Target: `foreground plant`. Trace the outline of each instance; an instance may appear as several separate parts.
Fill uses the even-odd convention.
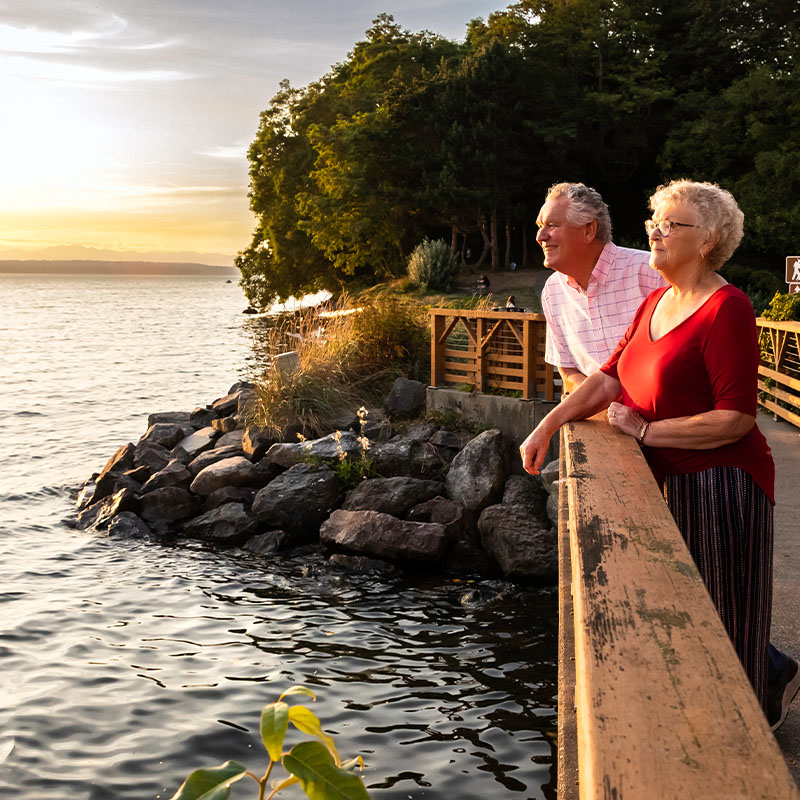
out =
[[[316,700],[314,693],[304,686],[293,686],[281,695],[278,701],[264,706],[261,713],[260,734],[270,760],[264,775],[260,778],[240,762],[230,760],[217,767],[197,770],[191,773],[171,800],[226,800],[230,796],[232,784],[246,777],[252,778],[259,787],[258,800],[269,800],[283,789],[299,783],[309,800],[370,800],[360,777],[354,772],[357,767],[363,768],[363,762],[360,756],[342,763],[332,738],[323,732],[319,720],[313,712],[301,705],[290,706],[282,700],[290,696],[303,695]],[[304,741],[297,744],[287,753],[283,752],[284,740],[290,723],[302,733],[315,737],[317,741]],[[278,778],[269,783],[273,769],[279,762],[288,773],[288,777]]]

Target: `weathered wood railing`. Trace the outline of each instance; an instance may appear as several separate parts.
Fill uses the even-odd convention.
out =
[[[800,796],[717,613],[636,442],[597,418],[563,426],[561,445],[560,519],[561,611],[559,713],[559,800],[595,798],[627,800],[662,800],[666,798],[797,800]]]
[[[759,389],[761,393],[760,405],[800,428],[800,323],[771,321],[758,317],[757,322],[762,350],[762,362],[759,368]]]
[[[523,399],[539,398],[552,401],[559,385],[556,370],[544,362],[545,318],[542,314],[434,308],[431,312],[431,386],[436,387],[467,385],[482,392],[492,389],[519,391]]]

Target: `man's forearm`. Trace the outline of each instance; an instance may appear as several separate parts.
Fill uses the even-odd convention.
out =
[[[575,368],[558,367],[562,379],[563,393],[571,393],[586,380],[587,376],[579,370]]]

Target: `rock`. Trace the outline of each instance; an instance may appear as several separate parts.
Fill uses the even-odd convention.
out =
[[[189,412],[177,411],[175,412],[157,412],[149,415],[147,424],[149,429],[154,425],[163,423],[170,424],[176,424],[182,426],[191,424],[190,416]]]
[[[431,478],[440,476],[444,474],[447,464],[446,460],[442,458],[438,449],[428,441],[422,441],[418,442],[412,442],[410,468],[411,475],[415,477],[426,477]]]
[[[255,535],[259,527],[258,522],[240,503],[228,503],[209,511],[184,523],[182,527],[182,534],[186,537],[199,539],[223,545],[230,545],[241,544]]]
[[[413,423],[408,426],[404,434],[405,438],[415,442],[427,442],[436,432],[438,427],[434,422],[427,420],[417,422]]]
[[[115,516],[124,511],[138,511],[138,504],[134,492],[128,488],[123,488],[114,494],[106,497],[78,513],[78,527],[84,529],[92,527],[98,530],[105,530]]]
[[[254,486],[261,488],[267,485],[279,475],[285,472],[285,468],[263,458],[255,464],[256,476]]]
[[[203,502],[201,511],[206,512],[223,505],[227,503],[238,503],[243,505],[248,508],[251,507],[258,489],[252,487],[230,486],[224,486],[210,493]]]
[[[236,446],[243,450],[243,430],[234,430],[220,436],[216,443],[217,448],[218,447]]]
[[[204,452],[188,464],[189,471],[194,475],[196,475],[205,468],[222,460],[234,457],[244,457],[244,451],[239,447],[233,446],[221,448],[216,447]]]
[[[211,408],[217,413],[218,417],[222,418],[231,416],[238,411],[239,398],[238,391],[232,392],[225,396],[216,400],[211,404]]]
[[[244,387],[235,392],[238,398],[236,415],[240,417],[246,417],[251,416],[256,399],[256,394],[254,388]]]
[[[211,425],[218,432],[225,434],[236,430],[238,424],[235,416],[227,416],[212,420]]]
[[[94,483],[94,489],[91,495],[84,495],[84,506],[88,506],[96,503],[105,498],[126,488],[130,490],[131,494],[135,495],[141,490],[141,484],[124,473],[120,474],[113,471],[105,473],[98,477]]]
[[[382,560],[374,559],[363,556],[357,556],[340,553],[333,553],[328,560],[330,564],[356,574],[366,574],[376,572],[386,575],[400,574],[400,570],[394,565]]]
[[[136,447],[133,443],[128,443],[120,447],[117,450],[108,461],[99,475],[98,479],[107,473],[112,471],[121,473],[129,470],[134,467],[134,459]]]
[[[368,420],[363,423],[361,430],[363,436],[366,436],[369,440],[377,442],[388,442],[394,434],[393,426],[386,420]]]
[[[213,427],[209,426],[198,430],[181,440],[173,449],[172,455],[185,464],[189,463],[202,453],[214,447],[216,439],[219,435]]]
[[[447,537],[443,526],[435,523],[424,523],[401,520],[389,515],[373,511],[355,511],[337,510],[321,525],[320,540],[329,547],[335,547],[359,554],[364,554],[381,558],[435,563],[441,561],[447,545]]]
[[[347,431],[360,432],[360,421],[355,411],[346,408],[342,408],[335,412],[326,423],[329,427],[342,432]]]
[[[384,477],[389,477],[401,475],[408,475],[412,470],[412,459],[415,443],[402,436],[395,436],[390,441],[370,447],[369,456],[373,461],[374,467],[377,473]]]
[[[274,369],[283,376],[287,377],[297,372],[300,368],[300,358],[297,351],[290,351],[278,354],[273,357],[271,362]]]
[[[276,441],[274,432],[267,428],[250,425],[245,428],[241,440],[241,445],[244,451],[250,458],[254,462],[261,460],[268,450]]]
[[[257,534],[251,538],[243,545],[243,549],[261,555],[266,555],[274,553],[287,548],[292,545],[292,539],[287,533],[281,530],[276,530]]]
[[[199,510],[199,501],[187,491],[178,487],[163,487],[148,493],[140,498],[140,515],[149,525],[169,525],[196,516]]]
[[[556,459],[549,462],[541,468],[540,473],[541,480],[545,490],[550,493],[553,484],[559,477],[559,460]]]
[[[512,475],[506,483],[503,494],[502,503],[506,505],[523,505],[529,508],[535,517],[542,519],[547,515],[546,507],[548,496],[538,476],[530,476]]]
[[[439,429],[430,437],[429,441],[438,448],[443,448],[447,450],[454,451],[454,454],[460,451],[474,436],[466,431],[451,431],[443,429]]]
[[[207,495],[224,486],[252,486],[256,479],[256,472],[252,463],[241,455],[216,462],[202,469],[195,477],[190,486],[190,490],[196,495]]]
[[[452,499],[461,501],[469,510],[477,512],[500,499],[507,475],[507,462],[503,437],[499,430],[495,429],[484,432],[471,440],[454,459],[446,478],[447,495]]]
[[[305,538],[315,536],[321,523],[341,501],[342,489],[339,479],[327,466],[315,466],[308,464],[297,464],[278,476],[258,492],[253,504],[253,514],[269,528],[280,529]]]
[[[164,468],[171,459],[170,452],[164,446],[149,442],[141,442],[136,445],[134,460],[135,466],[146,466],[152,472],[156,472]]]
[[[317,459],[321,461],[330,460],[338,460],[342,453],[351,457],[360,457],[362,453],[361,446],[356,435],[351,432],[338,432],[318,439],[294,443],[275,443],[268,449],[264,458],[286,468],[292,467],[307,458]]]
[[[559,490],[561,482],[560,480],[553,482],[546,504],[546,513],[553,526],[557,528],[559,523],[558,519],[559,513]]]
[[[541,521],[533,516],[526,505],[493,505],[484,509],[477,523],[483,548],[495,558],[507,578],[532,578],[540,580],[553,580],[557,577],[558,563],[557,546],[555,534],[552,529],[542,527]]]
[[[159,445],[170,450],[182,440],[184,439],[184,431],[181,425],[170,423],[159,422],[150,426],[144,436],[140,439],[140,443],[149,443]]]
[[[141,485],[146,482],[149,478],[151,474],[151,469],[143,465],[126,471],[122,474]]]
[[[370,510],[398,516],[404,515],[410,508],[444,493],[444,483],[424,480],[408,477],[398,476],[386,478],[377,478],[365,480],[348,493],[341,508],[352,511],[361,510]]]
[[[210,427],[213,420],[219,417],[219,414],[214,410],[210,408],[197,407],[189,414],[189,423],[197,430],[207,427]]]
[[[445,529],[448,539],[452,542],[464,540],[474,544],[478,541],[475,520],[462,503],[441,496],[437,496],[414,506],[408,511],[404,518],[410,521],[433,523],[441,524]]]
[[[184,489],[188,489],[193,477],[187,468],[178,459],[172,459],[163,469],[153,474],[141,488],[140,493],[143,495],[160,488],[172,486],[178,487]]]
[[[79,509],[84,508],[91,504],[91,501],[95,491],[95,478],[92,478],[85,482],[79,491],[75,501],[75,506]]]
[[[389,417],[414,417],[424,408],[426,400],[426,385],[420,382],[398,377],[395,381],[390,392],[384,399],[384,407]]]
[[[153,532],[144,521],[139,516],[132,512],[128,511],[123,511],[114,517],[110,522],[108,526],[108,535],[115,538],[132,539],[149,539],[153,537]]]
[[[244,380],[240,380],[235,382],[228,390],[228,394],[235,394],[241,390],[246,389],[251,390],[255,388],[255,384],[249,381]]]

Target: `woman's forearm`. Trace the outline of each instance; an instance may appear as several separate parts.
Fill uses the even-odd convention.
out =
[[[733,443],[749,432],[755,423],[755,417],[734,410],[713,410],[696,415],[655,421],[649,423],[642,441],[649,447],[668,447],[682,449],[711,449]]]

